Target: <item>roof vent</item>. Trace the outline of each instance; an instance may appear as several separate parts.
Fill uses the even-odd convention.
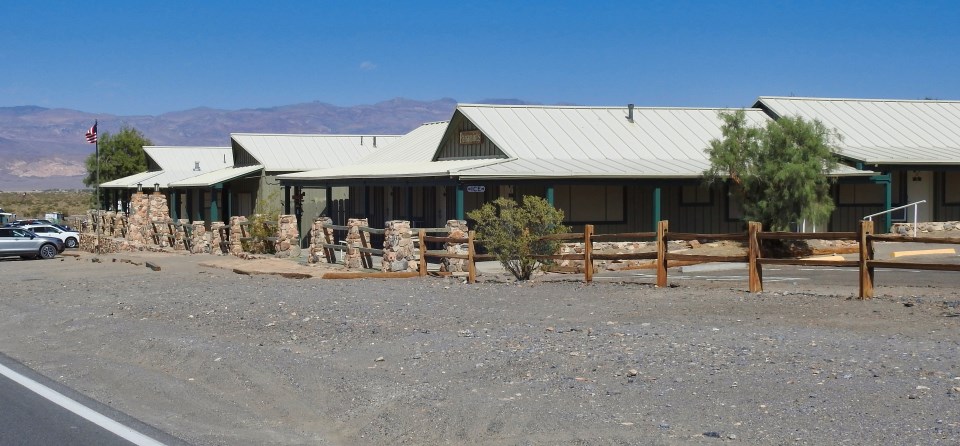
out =
[[[201,171],[199,163],[199,161],[195,161],[195,167],[194,165],[193,171]]]
[[[377,146],[377,140],[376,136],[373,136],[373,143],[372,143],[374,148],[378,147]]]
[[[628,109],[628,114],[626,117],[628,121],[628,122],[633,123],[634,121],[634,109],[635,105],[631,103],[627,105]]]

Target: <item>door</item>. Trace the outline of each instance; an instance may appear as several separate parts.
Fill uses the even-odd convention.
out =
[[[907,204],[925,200],[927,202],[917,205],[917,222],[929,222],[932,218],[933,194],[933,173],[930,171],[908,171],[907,178]],[[914,218],[914,207],[906,208],[906,213],[907,221],[912,222]]]

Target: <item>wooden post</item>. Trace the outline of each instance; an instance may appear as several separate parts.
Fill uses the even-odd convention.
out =
[[[667,286],[667,261],[666,257],[667,251],[667,242],[665,239],[666,234],[668,231],[668,220],[662,220],[658,222],[657,229],[657,287],[663,287]]]
[[[762,229],[762,224],[758,222],[748,222],[748,259],[749,291],[752,293],[758,293],[763,291],[762,282],[762,267],[758,260],[761,256],[759,241],[757,235]]]
[[[584,258],[583,263],[585,279],[585,282],[592,282],[594,269],[592,258],[592,238],[594,227],[592,224],[586,224],[584,228]]]
[[[427,272],[426,252],[425,243],[425,236],[426,234],[424,229],[420,228],[418,233],[419,241],[419,269],[420,277],[424,277]]]
[[[361,257],[362,263],[364,268],[371,269],[373,268],[371,253],[367,252],[365,253],[361,253]],[[361,242],[361,246],[365,248],[371,248],[370,242],[368,241],[367,232],[360,229],[359,234]]]
[[[870,237],[874,231],[874,221],[859,221],[858,233],[859,249],[859,299],[865,299],[872,298],[874,293],[874,268],[869,266],[869,261],[873,260],[874,252]]]
[[[475,250],[474,240],[475,232],[472,230],[468,232],[468,259],[467,261],[469,270],[468,271],[468,283],[473,284],[476,280]]]
[[[324,235],[324,239],[328,245],[334,244],[334,234],[333,230],[325,225],[321,224],[321,227]],[[336,254],[334,250],[328,248],[324,248],[328,263],[336,263]]]

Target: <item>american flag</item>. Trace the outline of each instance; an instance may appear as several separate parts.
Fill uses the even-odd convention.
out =
[[[97,141],[97,123],[95,122],[94,126],[91,127],[86,133],[86,138],[88,143],[96,143]]]

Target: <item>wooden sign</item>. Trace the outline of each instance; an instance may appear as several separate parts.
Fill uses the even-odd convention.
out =
[[[482,140],[482,133],[478,130],[472,130],[468,131],[461,131],[459,134],[459,143],[462,145],[472,145],[481,144]]]
[[[485,192],[485,186],[481,185],[472,185],[466,187],[466,191],[472,193],[480,193]]]

